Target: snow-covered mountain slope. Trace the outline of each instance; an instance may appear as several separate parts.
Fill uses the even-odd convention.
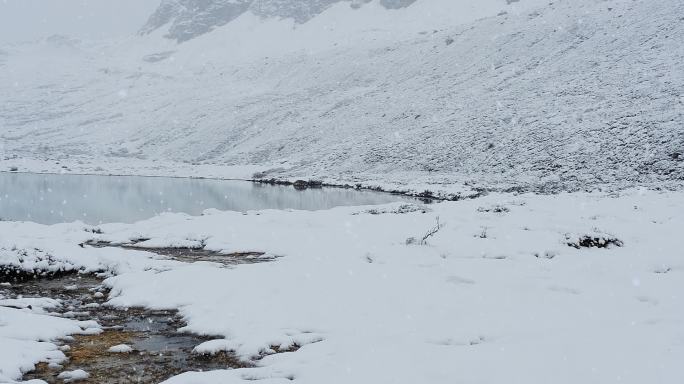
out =
[[[453,1],[451,13],[437,12],[438,1],[421,0],[408,7],[391,11],[374,2],[354,10],[346,3],[337,4],[302,25],[289,20],[263,19],[247,12],[225,26],[181,44],[162,38],[162,33],[106,44],[57,39],[30,46],[6,46],[5,64],[0,74],[0,120],[4,165],[24,164],[11,157],[61,161],[76,170],[131,173],[130,164],[149,164],[160,173],[176,173],[178,163],[220,166],[249,166],[277,177],[311,177],[342,181],[444,182],[496,188],[573,189],[599,186],[680,185],[684,177],[684,3],[678,0],[560,0],[540,6],[539,2]],[[354,19],[351,32],[342,21]],[[51,169],[39,164],[32,170]]]

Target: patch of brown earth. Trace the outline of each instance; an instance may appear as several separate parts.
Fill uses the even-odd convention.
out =
[[[250,264],[273,261],[277,258],[273,256],[268,256],[263,252],[254,251],[252,252],[244,252],[224,253],[208,250],[201,248],[175,247],[150,248],[137,246],[137,241],[130,244],[114,244],[107,242],[95,241],[91,241],[83,244],[99,248],[109,247],[148,252],[163,256],[175,260],[190,263],[201,261],[208,262],[213,262],[229,266],[244,264]]]

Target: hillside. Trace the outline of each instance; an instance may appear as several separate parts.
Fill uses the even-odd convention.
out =
[[[677,0],[631,1],[564,0],[547,3],[486,4],[451,24],[409,23],[431,6],[419,1],[404,9],[388,10],[375,2],[353,10],[348,3],[335,5],[305,23],[244,13],[229,23],[180,44],[164,37],[166,30],[117,42],[80,42],[61,37],[31,45],[3,47],[0,57],[0,123],[2,127],[3,168],[16,163],[25,170],[54,170],[56,160],[73,171],[127,173],[132,163],[155,174],[232,175],[247,177],[254,171],[264,171],[267,177],[316,178],[339,182],[446,183],[498,189],[516,188],[548,191],[635,186],[679,186],[684,178],[684,3]],[[329,22],[350,19],[360,26],[351,32]],[[400,29],[387,27],[407,19]],[[249,44],[239,35],[250,32]],[[234,174],[220,169],[244,170]]]

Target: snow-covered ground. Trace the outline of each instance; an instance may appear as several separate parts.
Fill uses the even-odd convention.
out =
[[[684,257],[680,230],[684,227],[684,193],[634,190],[618,194],[580,193],[548,196],[496,194],[472,200],[408,208],[396,204],[372,207],[349,207],[313,212],[296,211],[222,212],[210,210],[198,217],[170,213],[135,224],[107,224],[99,227],[103,234],[93,234],[92,228],[79,223],[44,226],[32,223],[0,222],[0,263],[27,269],[108,271],[115,274],[104,283],[111,288],[108,304],[121,307],[178,308],[188,325],[182,330],[211,335],[217,339],[196,347],[197,354],[230,349],[246,360],[297,344],[302,347],[294,352],[271,354],[258,361],[255,368],[181,374],[168,383],[239,383],[251,381],[274,383],[496,383],[680,383],[684,377],[684,304]],[[18,380],[21,372],[42,360],[59,361],[61,354],[49,340],[71,333],[93,332],[92,325],[46,316],[40,307],[58,305],[50,300],[33,300],[33,309],[0,308],[0,381]],[[78,247],[79,243],[92,239],[122,243],[148,238],[137,247],[200,246],[221,252],[258,251],[277,257],[274,261],[228,268],[203,261],[190,264],[164,259],[151,253],[115,248]],[[440,230],[421,242],[439,220]]]
[[[678,0],[577,0],[508,2],[495,0],[485,2],[421,0],[404,9],[387,10],[372,2],[354,11],[343,1],[302,25],[288,20],[262,19],[247,12],[231,23],[181,44],[163,38],[163,28],[149,35],[111,42],[79,41],[59,36],[31,44],[17,44],[0,48],[0,82],[1,170],[16,167],[25,171],[62,171],[65,165],[71,172],[185,175],[248,178],[259,171],[272,178],[316,178],[340,183],[465,184],[496,189],[519,187],[538,190],[591,189],[597,186],[680,185],[684,177],[684,22],[684,3]]]

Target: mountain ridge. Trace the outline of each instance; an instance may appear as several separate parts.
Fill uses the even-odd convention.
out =
[[[169,29],[165,37],[180,42],[184,42],[209,32],[215,28],[224,26],[247,12],[263,18],[272,18],[291,19],[296,23],[305,23],[334,5],[340,3],[348,3],[351,8],[358,8],[374,0],[218,0],[162,0],[161,4],[141,29],[139,33],[143,35],[148,34],[168,25]],[[380,0],[379,4],[387,9],[406,8],[417,0]]]

